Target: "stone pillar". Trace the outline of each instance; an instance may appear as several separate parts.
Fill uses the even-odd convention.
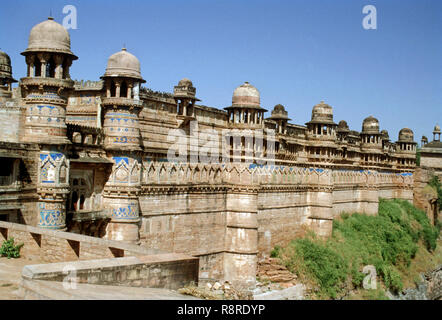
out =
[[[60,79],[62,79],[63,74],[63,70],[62,66],[63,62],[63,56],[59,55],[56,55],[55,58],[56,67],[55,72],[55,78]]]
[[[121,82],[117,80],[116,82],[115,80],[116,92],[116,97],[120,97],[120,90]]]
[[[48,58],[49,60],[49,55],[47,54],[38,54],[38,57],[41,63],[41,77],[46,77],[47,63]]]
[[[228,191],[226,198],[226,233],[224,259],[224,279],[236,286],[249,289],[255,287],[257,265],[258,243],[257,201],[258,194],[257,190],[248,189],[244,188],[244,190]]]
[[[139,159],[133,153],[119,154],[116,151],[112,159],[114,163],[111,174],[107,183],[106,183],[103,195],[103,200],[107,213],[111,220],[106,229],[106,239],[117,240],[132,243],[139,243],[139,225],[140,219],[138,197],[141,190],[141,165]]]

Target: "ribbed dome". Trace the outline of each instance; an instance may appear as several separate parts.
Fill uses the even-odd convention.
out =
[[[333,110],[331,106],[327,104],[323,101],[321,101],[321,102],[313,107],[312,112],[311,121],[308,123],[316,123],[331,124],[335,124],[333,121]]]
[[[371,134],[378,134],[379,132],[379,121],[375,118],[373,116],[369,116],[363,120],[362,129],[362,133]]]
[[[5,52],[1,51],[0,52],[0,79],[6,79],[11,80],[8,82],[16,82],[16,80],[12,78],[12,69],[10,57]]]
[[[271,117],[267,118],[269,119],[276,120],[280,119],[281,120],[290,120],[292,119],[288,118],[288,112],[286,111],[284,106],[280,104],[276,104],[274,108],[271,113]]]
[[[349,127],[346,121],[345,120],[341,120],[340,122],[339,120],[338,126],[338,130],[341,131],[349,131]]]
[[[183,79],[179,81],[178,86],[185,86],[192,87],[193,85],[193,84],[191,80],[187,78],[183,78]]]
[[[380,132],[383,138],[385,139],[389,139],[389,135],[388,131],[384,129],[385,130],[383,130]]]
[[[232,105],[233,107],[238,106],[242,106],[255,107],[259,108],[260,106],[260,94],[258,90],[252,85],[247,82],[245,82],[245,83],[236,88],[234,91],[232,99]]]
[[[412,130],[408,128],[404,128],[399,131],[399,141],[404,142],[413,142],[414,140],[414,135]]]
[[[28,44],[28,48],[21,54],[25,54],[29,52],[56,52],[65,53],[71,55],[76,59],[78,58],[72,54],[70,46],[70,36],[67,30],[60,24],[56,22],[51,17],[47,20],[42,22],[34,26],[31,30],[29,37]]]
[[[436,126],[435,125],[433,133],[440,133],[441,131],[440,127],[437,123]]]
[[[107,66],[106,71],[103,77],[127,77],[134,78],[142,80],[140,69],[140,63],[138,59],[134,55],[130,53],[124,48],[122,50],[114,54],[109,57]]]

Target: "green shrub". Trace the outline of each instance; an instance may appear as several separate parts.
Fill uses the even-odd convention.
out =
[[[270,257],[274,258],[279,257],[281,249],[281,246],[277,245],[272,250],[270,254]]]
[[[351,285],[356,288],[361,287],[366,275],[361,272],[365,265],[374,265],[378,274],[378,280],[383,280],[386,287],[396,292],[402,290],[403,284],[397,268],[407,268],[415,256],[419,247],[417,243],[422,240],[429,251],[434,250],[436,246],[436,241],[440,230],[431,225],[425,213],[404,200],[387,200],[381,199],[379,203],[379,213],[375,216],[355,213],[351,215],[345,214],[339,219],[334,219],[332,236],[325,242],[310,235],[303,239],[293,240],[286,248],[276,247],[271,254],[281,258],[289,270],[308,274],[320,287],[320,294],[333,298],[337,296],[345,286]]]
[[[313,276],[320,286],[322,293],[333,298],[335,298],[347,277],[348,271],[348,264],[346,260],[332,249],[309,238],[305,238],[303,239],[297,239],[291,242],[290,246],[294,248],[298,257],[300,257],[309,273]]]
[[[19,258],[20,256],[20,250],[23,245],[23,243],[16,245],[14,245],[14,238],[10,238],[10,239],[4,241],[1,247],[0,248],[0,256],[6,256],[8,259],[13,258]]]

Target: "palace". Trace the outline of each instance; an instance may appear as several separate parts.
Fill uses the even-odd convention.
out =
[[[324,237],[331,233],[333,219],[343,212],[377,213],[379,198],[400,198],[413,201],[413,181],[416,164],[416,145],[411,128],[401,129],[395,143],[374,116],[369,116],[362,122],[362,132],[350,130],[346,120],[335,122],[332,107],[322,101],[313,107],[310,121],[304,125],[291,123],[284,105],[276,104],[269,117],[260,102],[260,92],[247,81],[234,90],[231,104],[222,110],[201,105],[192,81],[185,78],[179,81],[171,93],[153,91],[145,87],[139,60],[125,48],[110,56],[100,81],[72,81],[69,70],[78,58],[71,50],[70,35],[64,27],[51,18],[32,27],[27,47],[22,53],[28,71],[15,88],[10,59],[6,53],[0,52],[0,220],[137,244],[141,246],[199,257],[199,281],[218,279],[253,287],[258,259],[267,256],[276,244],[284,244],[310,229]]]

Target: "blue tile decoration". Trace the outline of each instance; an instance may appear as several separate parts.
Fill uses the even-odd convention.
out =
[[[43,228],[58,229],[64,227],[65,223],[65,214],[63,209],[62,204],[56,203],[48,203],[41,202],[38,203],[39,219],[38,226]]]
[[[113,157],[113,160],[114,158],[116,164],[118,165],[121,161],[123,161],[128,165],[129,165],[129,161],[127,157]]]
[[[138,204],[135,202],[131,202],[133,203],[130,203],[126,206],[116,207],[118,208],[112,208],[112,218],[118,220],[123,220],[138,219],[139,217],[138,208]]]

